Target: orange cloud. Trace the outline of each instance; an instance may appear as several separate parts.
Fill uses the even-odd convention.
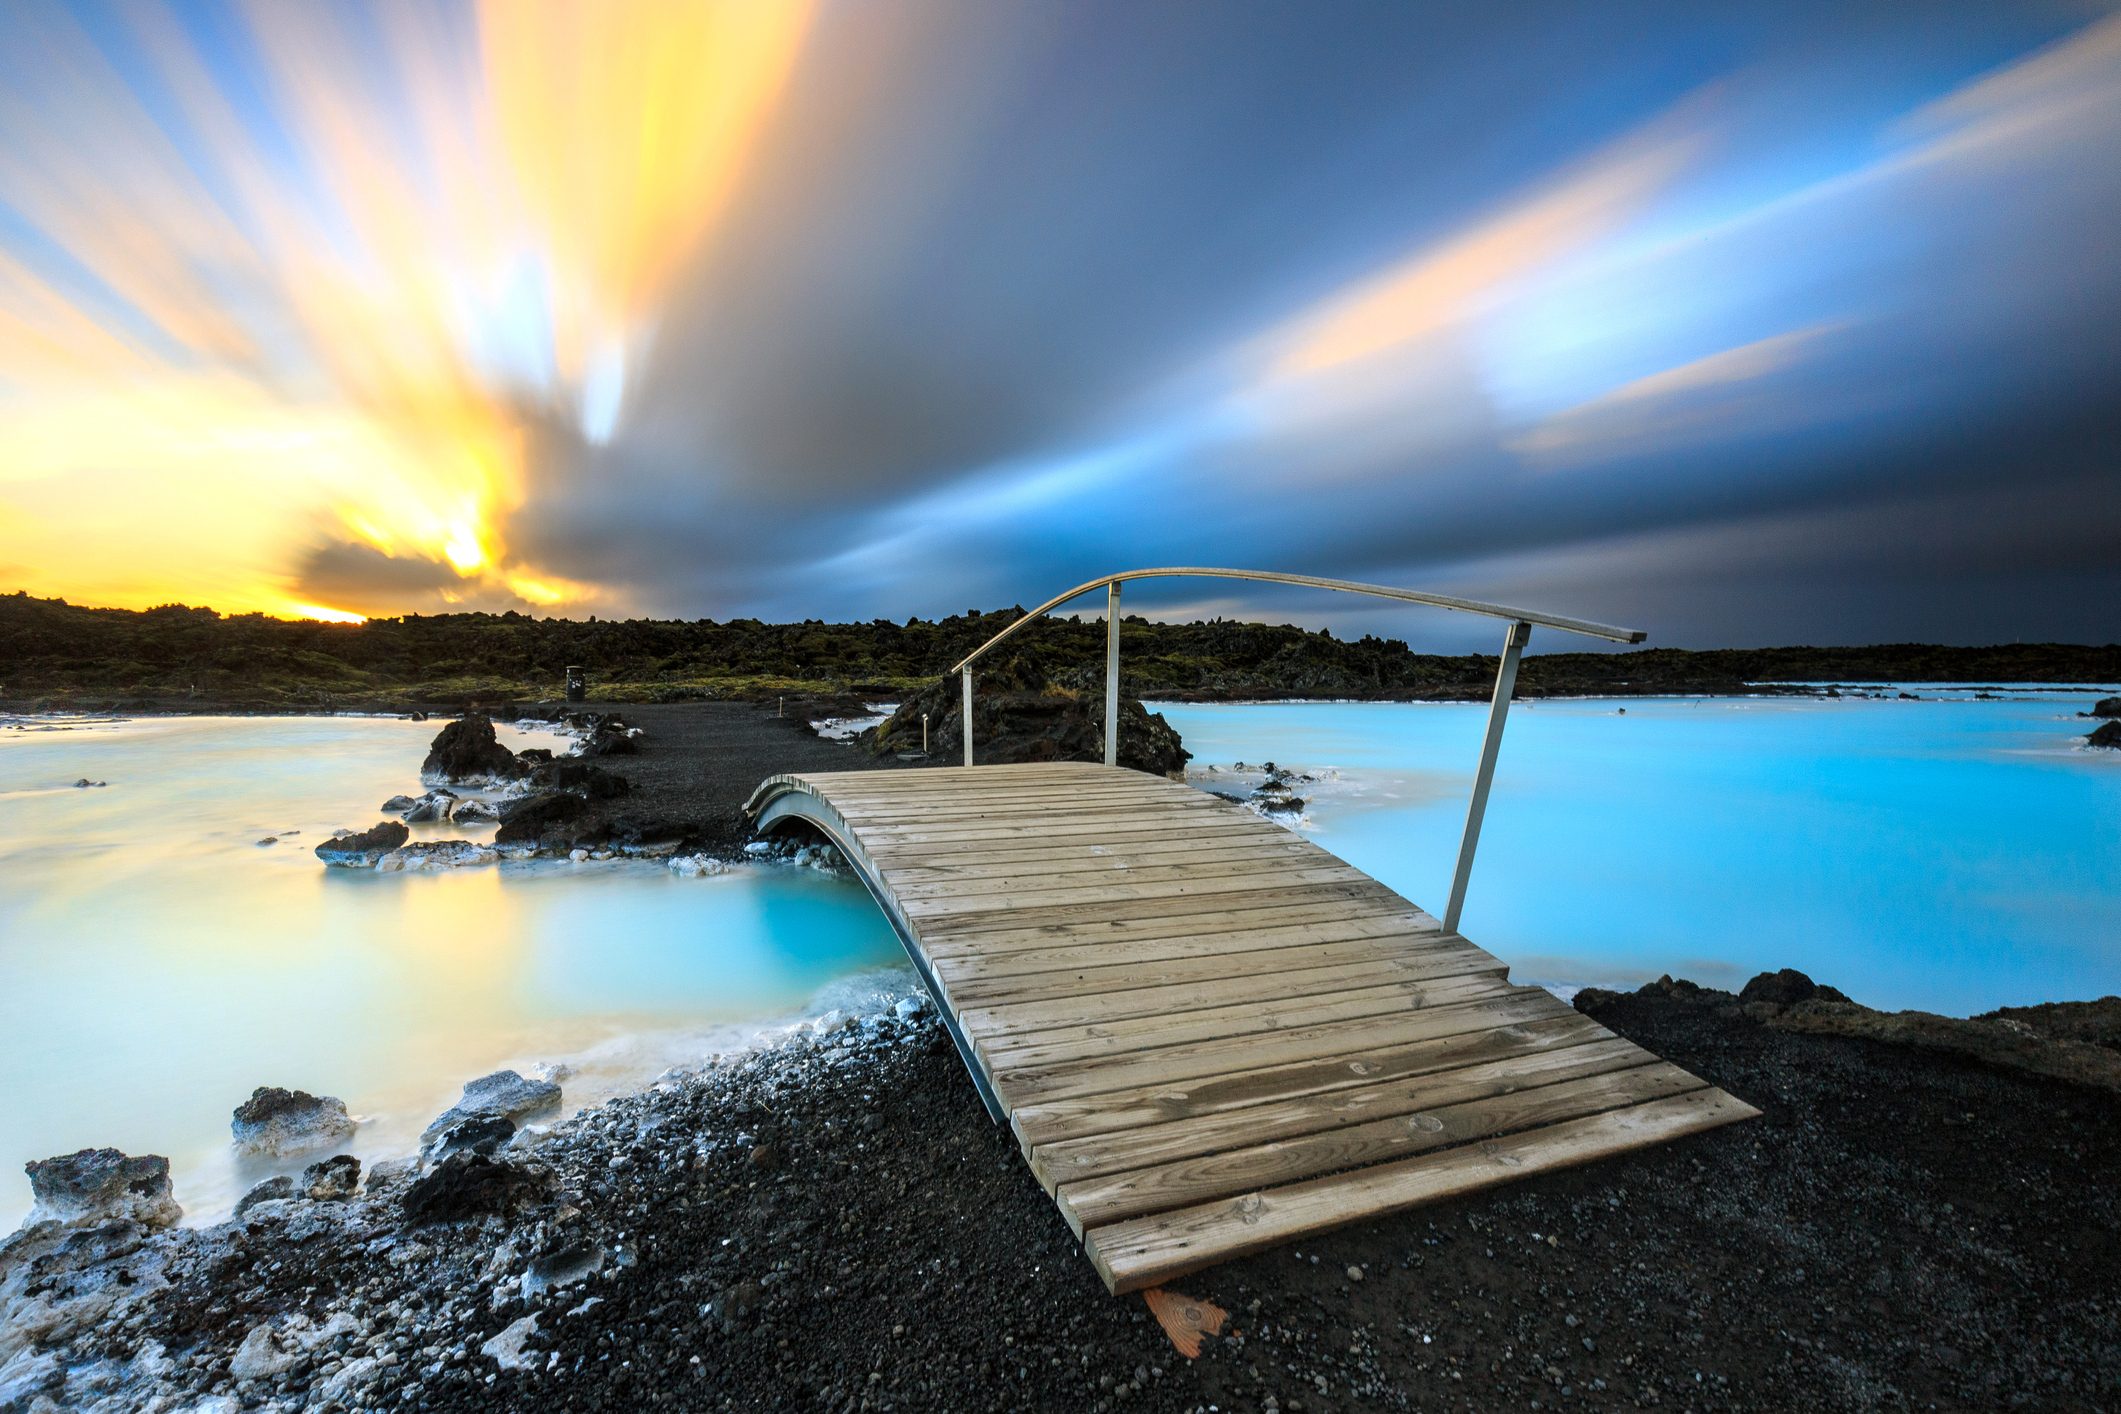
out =
[[[1699,97],[1600,153],[1554,183],[1457,235],[1422,249],[1391,268],[1321,302],[1268,337],[1271,380],[1282,381],[1314,377],[1418,344],[1455,326],[1517,280],[1590,247],[1668,188],[1702,149]]]
[[[175,112],[151,111],[76,24],[61,12],[27,17],[44,60],[39,83],[0,93],[0,186],[19,215],[102,285],[110,301],[67,294],[0,254],[0,376],[26,394],[0,403],[0,497],[19,513],[0,522],[0,558],[45,566],[34,589],[120,604],[213,593],[224,607],[313,613],[293,584],[306,546],[351,541],[450,567],[455,600],[573,604],[595,592],[520,561],[500,531],[524,495],[525,419],[579,416],[593,371],[618,381],[645,348],[656,304],[721,218],[812,21],[812,0],[482,4],[469,43],[434,6],[385,6],[367,26],[345,9],[250,0],[239,13],[267,73],[267,103],[306,180],[291,181],[273,134],[237,112],[204,57],[165,7],[131,7],[120,15]],[[22,525],[49,522],[55,484],[95,485],[115,472],[192,485],[208,496],[154,498],[154,524],[131,525],[132,507],[97,503],[103,541],[128,547],[122,567],[26,538]]]

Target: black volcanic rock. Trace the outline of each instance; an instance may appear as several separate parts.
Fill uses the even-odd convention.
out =
[[[473,714],[447,724],[434,740],[420,770],[423,780],[459,783],[515,779],[523,770],[514,753],[498,742],[492,722],[485,715]]]
[[[573,792],[592,800],[610,799],[627,793],[631,784],[625,777],[587,762],[571,759],[556,759],[533,765],[528,774],[529,785],[539,790],[561,790]]]
[[[372,868],[383,855],[404,844],[411,835],[406,825],[398,821],[385,821],[366,831],[338,833],[317,846],[314,852],[319,859],[330,866],[356,868]]]
[[[1784,968],[1775,972],[1758,974],[1745,985],[1738,995],[1742,1003],[1763,1002],[1785,1006],[1816,999],[1828,1001],[1845,1002],[1850,1000],[1835,988],[1818,985],[1802,972],[1795,969]]]
[[[410,1185],[401,1201],[405,1221],[412,1226],[461,1221],[469,1218],[512,1214],[545,1199],[554,1188],[549,1174],[475,1153],[455,1153]]]
[[[357,1128],[341,1099],[277,1087],[260,1087],[232,1113],[231,1132],[238,1152],[276,1156],[342,1140],[352,1135]]]
[[[182,1214],[173,1197],[167,1158],[155,1155],[129,1156],[113,1148],[87,1149],[25,1164],[34,1206],[25,1226],[49,1219],[68,1225],[118,1220],[133,1221],[149,1227],[170,1227]]]
[[[1103,760],[1103,696],[1050,690],[1035,659],[1020,655],[1004,661],[984,678],[976,673],[973,718],[975,759],[983,764]],[[962,749],[962,689],[958,677],[941,679],[905,700],[886,721],[857,738],[870,752],[881,755],[920,751],[923,715],[927,714],[929,754],[955,761]],[[1161,714],[1150,714],[1137,698],[1121,698],[1118,765],[1162,776],[1180,772],[1189,758],[1179,735]]]
[[[2087,738],[2089,746],[2098,748],[2121,749],[2121,721],[2107,721],[2090,733]]]
[[[2092,709],[2089,715],[2095,718],[2110,719],[2121,718],[2121,697],[2111,697],[2099,700]]]

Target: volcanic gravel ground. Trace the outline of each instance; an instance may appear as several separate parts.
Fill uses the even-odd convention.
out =
[[[892,768],[901,765],[895,758],[877,758],[853,746],[817,737],[792,702],[787,716],[776,716],[774,707],[734,702],[674,704],[583,704],[581,710],[613,712],[642,730],[638,753],[597,757],[595,765],[627,778],[632,788],[627,795],[593,804],[581,819],[588,834],[609,832],[619,820],[637,821],[648,834],[682,837],[722,853],[732,852],[750,835],[740,809],[760,783],[774,773]]]
[[[321,1222],[276,1216],[215,1236],[178,1234],[194,1251],[132,1321],[110,1321],[84,1346],[123,1360],[148,1336],[165,1341],[186,1385],[294,1408],[332,1388],[350,1407],[401,1410],[873,1409],[948,1410],[1549,1408],[2112,1408],[2121,1389],[2121,1098],[1872,1042],[1780,1032],[1746,1019],[1723,993],[1696,1000],[1629,996],[1599,1011],[1609,1025],[1764,1108],[1764,1120],[1342,1231],[1183,1279],[1175,1288],[1228,1308],[1231,1324],[1193,1363],[1178,1356],[1136,1297],[1107,1296],[1005,1131],[989,1124],[939,1027],[880,1018],[680,1078],[575,1119],[527,1152],[556,1171],[562,1195],[523,1215],[399,1232],[393,1185]],[[258,1323],[351,1314],[328,1353],[265,1384],[231,1384],[227,1355]],[[525,1301],[521,1274],[533,1260],[575,1267],[593,1249],[602,1269]],[[532,1312],[520,1369],[500,1370],[481,1344]]]

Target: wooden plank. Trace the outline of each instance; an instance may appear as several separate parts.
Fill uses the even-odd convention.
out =
[[[1653,1057],[1649,1064],[1488,1096],[1373,1121],[1063,1184],[1055,1194],[1074,1231],[1186,1206],[1566,1121],[1705,1088],[1703,1080]]]
[[[1299,838],[1288,830],[1245,812],[1207,824],[1194,823],[1176,837],[1167,829],[1140,822],[1109,831],[1081,831],[1047,836],[1036,832],[1007,838],[982,833],[959,839],[909,841],[860,835],[863,850],[883,868],[884,861],[973,859],[1003,861],[1019,854],[1059,854],[1163,848],[1187,850],[1206,840],[1288,840]]]
[[[1010,1109],[1055,1099],[1153,1086],[1175,1086],[1234,1071],[1361,1053],[1368,1050],[1542,1019],[1563,1013],[1562,1005],[1538,989],[1527,989],[1520,995],[1286,1029],[1269,1034],[1219,1038],[1130,1055],[1091,1058],[1011,1071],[1005,1077]]]
[[[1236,1068],[1187,1082],[1151,1084],[1018,1106],[1011,1116],[1012,1127],[1027,1150],[1153,1125],[1163,1125],[1300,1099],[1330,1103],[1334,1091],[1447,1071],[1498,1060],[1523,1061],[1611,1037],[1611,1033],[1586,1017],[1570,1012],[1503,1026],[1489,1026],[1404,1044],[1386,1044],[1249,1070]]]
[[[1085,972],[1103,964],[1120,967],[1239,956],[1248,951],[1345,942],[1389,942],[1401,949],[1471,946],[1454,934],[1444,934],[1435,919],[1410,918],[1407,909],[1346,909],[1333,918],[1317,919],[1304,912],[1259,915],[1256,927],[1246,931],[1196,931],[1187,919],[1157,920],[1123,932],[1087,929],[1023,941],[1005,948],[994,944],[1005,935],[988,932],[967,943],[939,942],[924,948],[937,971],[955,984],[962,979],[1027,977],[1042,973]]]
[[[897,844],[925,844],[964,841],[1030,840],[1098,836],[1116,840],[1133,835],[1170,836],[1170,824],[1145,811],[1079,816],[1051,823],[919,824],[864,825],[858,833],[866,848],[872,837]],[[1236,830],[1264,830],[1279,829],[1245,812],[1204,814],[1203,821]]]
[[[1049,1189],[1067,1183],[1424,1112],[1491,1096],[1656,1063],[1657,1057],[1631,1042],[1609,1035],[1570,1045],[1529,1052],[1518,1050],[1492,1060],[1374,1084],[1362,1083],[1147,1125],[1036,1145],[1028,1152],[1033,1171]]]
[[[1105,877],[1151,881],[1196,868],[1217,873],[1289,860],[1303,861],[1312,866],[1340,863],[1334,857],[1299,840],[1242,841],[1227,845],[1187,840],[1184,848],[1158,852],[1104,852],[1093,854],[1086,850],[1050,851],[1042,858],[996,862],[916,865],[882,864],[892,890],[899,897],[921,897],[919,890],[932,885],[988,881],[1020,887],[1027,877],[1042,880],[1074,875],[1087,881]]]
[[[924,938],[958,938],[993,931],[1020,931],[1026,928],[1055,928],[1087,923],[1108,926],[1198,913],[1203,899],[1197,894],[1124,901],[1123,906],[1107,903],[1078,903],[984,911],[959,915],[933,914],[918,920]],[[1225,895],[1217,901],[1221,908],[1248,910],[1361,901],[1381,907],[1412,908],[1367,876],[1343,882],[1325,881],[1274,887]]]
[[[994,1030],[979,1036],[978,1044],[992,1064],[1004,1072],[1039,1069],[1198,1042],[1271,1035],[1288,1030],[1374,1016],[1416,1014],[1451,1003],[1508,995],[1515,988],[1492,977],[1475,975],[1428,982],[1396,982],[1313,996],[1287,999],[1271,1008],[1250,1002],[1169,1015],[1043,1029],[1022,1033]]]
[[[1048,925],[975,931],[960,937],[924,931],[921,947],[932,958],[974,956],[998,962],[1016,950],[1037,954],[1084,945],[1111,947],[1127,941],[1206,940],[1210,946],[1237,948],[1266,931],[1285,939],[1289,929],[1322,929],[1353,921],[1365,922],[1388,932],[1434,933],[1444,937],[1440,922],[1398,898],[1343,897],[1324,901],[1307,898],[1282,899],[1269,903],[1245,900],[1243,909],[1205,913],[1064,921]]]
[[[1255,949],[1137,964],[1083,966],[1052,972],[997,976],[975,973],[945,979],[960,1009],[999,1008],[1062,1001],[1078,1008],[1073,1014],[1087,1021],[1106,1014],[1104,1006],[1132,1009],[1136,992],[1155,994],[1141,999],[1167,1005],[1161,995],[1172,986],[1200,986],[1228,980],[1248,980],[1273,975],[1289,978],[1291,985],[1308,985],[1311,979],[1298,979],[1308,971],[1338,974],[1359,966],[1389,967],[1399,976],[1415,978],[1507,971],[1502,962],[1472,946],[1441,947],[1403,939],[1379,940],[1359,938],[1347,941],[1302,943],[1292,947]]]
[[[1494,1184],[1569,1167],[1702,1131],[1758,1114],[1749,1105],[1711,1088],[1338,1176],[1325,1177],[1090,1229],[1085,1248],[1110,1290],[1120,1293],[1157,1285],[1209,1264],[1226,1261],[1324,1230],[1471,1193]]]
[[[1186,786],[1110,786],[1106,784],[1086,784],[1065,789],[1021,789],[1017,791],[980,791],[977,796],[938,790],[920,795],[880,795],[857,801],[834,800],[834,810],[858,820],[882,820],[927,814],[985,814],[989,816],[1041,816],[1084,806],[1102,806],[1114,810],[1240,810],[1233,802]]]
[[[1611,1116],[1650,1115],[1619,1148],[1657,1140],[1673,1099],[1719,1094],[1535,989],[1509,988],[1502,963],[1325,849],[1230,802],[1175,784],[1081,762],[825,774],[770,780],[753,799],[787,789],[811,801],[792,803],[847,837],[858,865],[898,915],[1033,1165],[1115,1289],[1245,1250],[1265,1210],[1283,1224],[1330,1224],[1437,1189],[1465,1153],[1500,1154],[1468,1186],[1504,1181],[1528,1162],[1616,1131]],[[1507,1149],[1524,1135],[1542,1136],[1547,1148]]]
[[[930,829],[979,825],[1035,827],[1044,823],[1113,817],[1130,819],[1153,818],[1165,821],[1168,828],[1178,828],[1184,816],[1227,816],[1235,807],[1198,796],[1191,800],[1105,795],[1041,801],[1034,809],[1019,803],[940,802],[929,806],[916,805],[881,807],[869,811],[841,809],[842,817],[865,830],[905,826]]]
[[[1383,887],[1358,870],[1343,863],[1317,869],[1292,861],[1226,875],[1169,878],[1147,882],[1113,880],[1035,888],[1027,880],[1014,891],[994,892],[983,888],[898,899],[903,913],[924,928],[932,923],[957,931],[999,913],[1005,922],[1066,907],[1088,907],[1104,918],[1136,916],[1133,905],[1161,901],[1189,902],[1206,899],[1228,908],[1231,895],[1256,895],[1312,886],[1332,885],[1382,893]]]
[[[1072,890],[1092,896],[1113,896],[1117,888],[1239,878],[1284,877],[1307,872],[1345,872],[1352,868],[1330,856],[1290,852],[1253,853],[1230,860],[1180,855],[1177,860],[1136,869],[1120,868],[1021,871],[1013,877],[946,878],[923,882],[906,882],[901,871],[892,871],[889,882],[893,895],[903,902],[1012,894],[1032,887],[1045,894],[1058,890]]]

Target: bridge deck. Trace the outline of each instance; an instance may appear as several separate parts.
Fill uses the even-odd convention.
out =
[[[1511,986],[1505,965],[1402,897],[1307,840],[1232,804],[1171,781],[1093,764],[1056,764],[774,776],[746,807],[763,830],[802,818],[834,839],[877,897],[936,996],[991,1106],[1011,1124],[1027,1159],[1111,1290],[1126,1291],[1324,1229],[1667,1140],[1757,1114],[1751,1107],[1610,1032],[1539,989]]]

